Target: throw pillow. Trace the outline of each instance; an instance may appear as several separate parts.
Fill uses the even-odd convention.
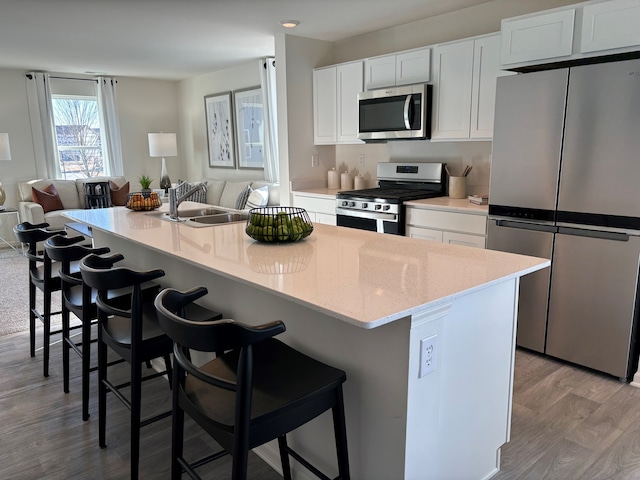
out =
[[[54,185],[52,184],[41,190],[32,186],[32,196],[35,202],[36,202],[42,206],[44,213],[47,213],[51,211],[63,210],[64,208],[58,193]]]
[[[126,204],[130,186],[128,181],[121,186],[119,186],[111,180],[109,181],[111,201],[112,205],[117,206],[125,206]]]
[[[175,187],[177,199],[187,192],[197,183],[189,183],[178,178],[178,185]],[[192,195],[188,200],[193,202],[206,203],[206,191],[199,190]]]
[[[254,208],[258,208],[267,206],[269,197],[268,186],[264,186],[257,189],[251,191],[246,202],[245,209],[248,210]]]
[[[252,187],[248,186],[246,188],[241,191],[237,198],[235,207],[237,210],[241,210],[245,209],[245,206],[247,202],[249,196],[251,192],[251,188]]]

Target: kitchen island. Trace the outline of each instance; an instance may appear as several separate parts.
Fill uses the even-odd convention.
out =
[[[167,275],[159,280],[166,286],[185,289],[204,284],[210,291],[203,303],[241,322],[256,324],[282,319],[288,329],[279,338],[306,353],[346,371],[347,379],[344,390],[351,473],[353,479],[489,479],[499,468],[499,449],[509,438],[519,276],[547,267],[549,260],[317,224],[311,236],[297,243],[276,245],[256,243],[245,234],[243,223],[196,228],[162,219],[158,213],[133,212],[121,207],[105,209],[66,211],[67,218],[91,225],[94,243],[125,255],[125,263],[135,268],[163,268]],[[324,414],[290,435],[291,444],[329,475],[337,475],[331,416]],[[255,451],[279,472],[278,446],[269,444]],[[306,478],[303,468],[293,468],[300,472],[296,478]]]

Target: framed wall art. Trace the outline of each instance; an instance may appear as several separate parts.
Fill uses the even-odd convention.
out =
[[[260,169],[264,169],[264,121],[262,91],[259,86],[246,89],[234,91],[234,100],[236,140],[236,144],[238,151],[238,168]]]
[[[235,168],[235,150],[234,145],[233,122],[231,103],[231,92],[226,92],[222,93],[204,96],[209,159],[209,167],[218,167]]]

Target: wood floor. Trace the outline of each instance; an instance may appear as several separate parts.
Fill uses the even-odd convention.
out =
[[[502,469],[493,479],[640,479],[640,390],[619,382],[615,379],[520,350],[517,354],[511,442],[502,448]],[[54,346],[50,378],[42,378],[42,352],[33,359],[28,356],[28,334],[22,333],[0,338],[0,479],[125,479],[129,477],[129,441],[128,410],[114,398],[109,399],[107,423],[107,449],[100,449],[97,444],[97,403],[92,397],[90,421],[82,422],[80,410],[80,382],[79,359],[72,353],[71,393],[65,395],[62,390],[61,348]],[[141,439],[142,457],[140,465],[140,479],[167,479],[170,461],[170,420],[166,419],[143,428]],[[157,413],[170,408],[170,394],[166,383],[162,379],[144,383],[143,392],[144,414]],[[196,458],[215,448],[215,444],[193,424],[187,424],[186,447]],[[269,480],[283,478],[254,454],[250,468],[250,479]],[[229,458],[199,469],[205,479],[229,479]],[[92,389],[95,393],[95,374],[92,379]],[[125,376],[126,371],[123,367],[119,374]]]

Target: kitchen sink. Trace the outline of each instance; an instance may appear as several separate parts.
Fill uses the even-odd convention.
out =
[[[201,226],[216,225],[239,222],[246,222],[249,214],[241,213],[223,212],[216,214],[206,215],[191,217],[186,220],[185,224],[192,226]]]

